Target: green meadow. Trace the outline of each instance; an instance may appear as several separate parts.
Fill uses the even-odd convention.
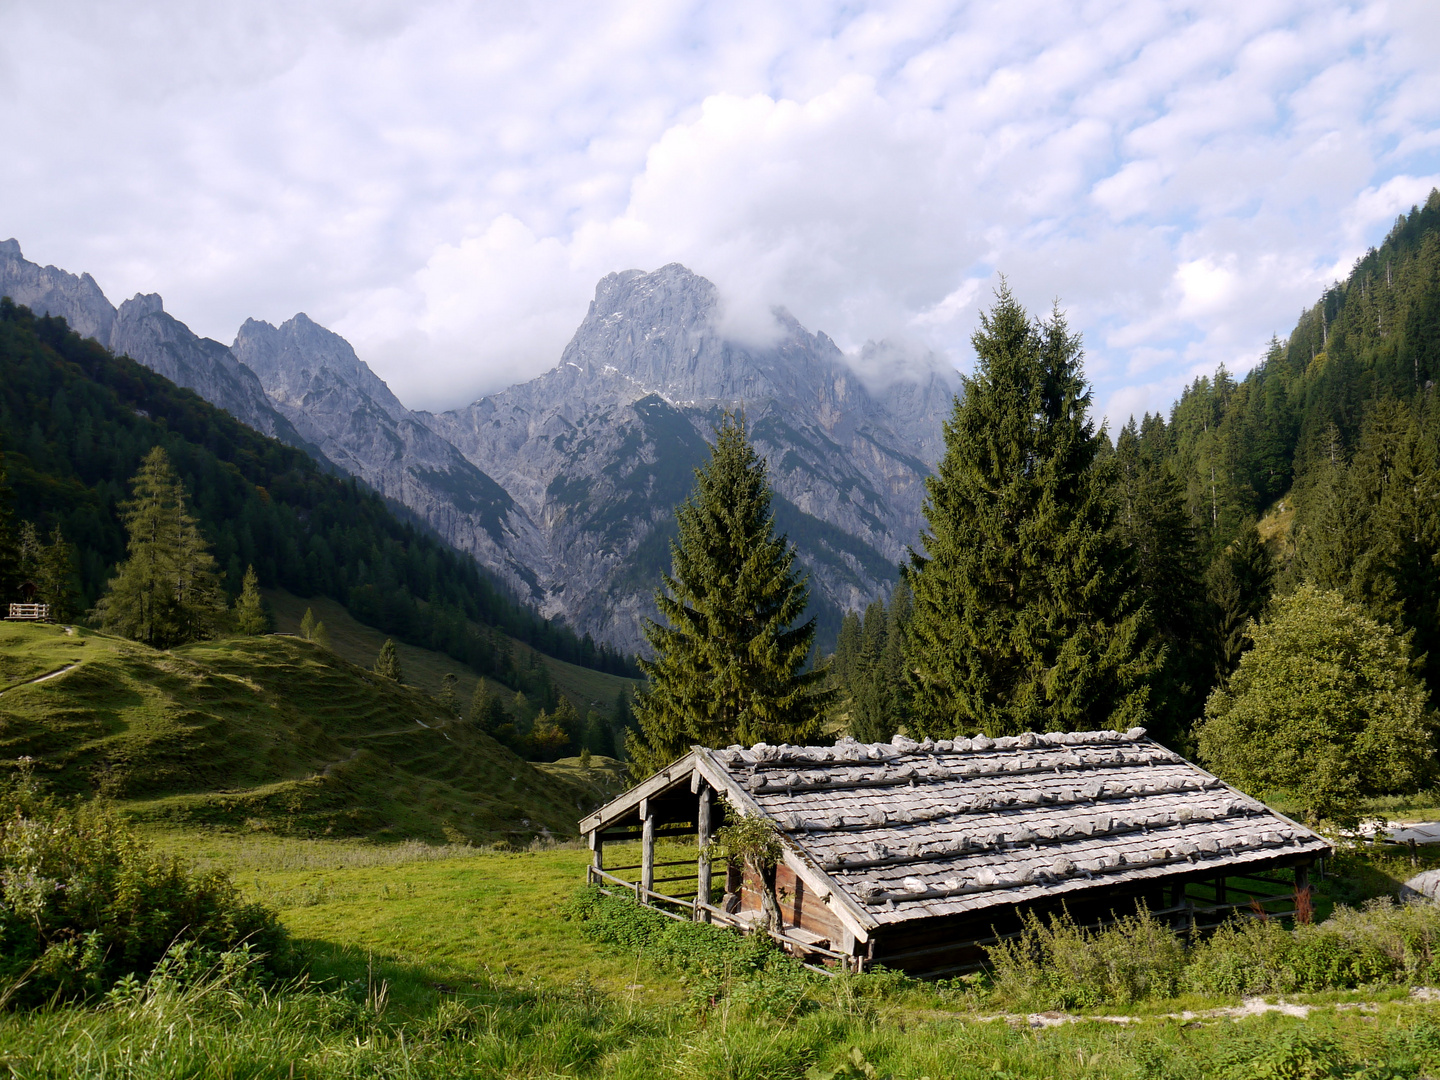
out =
[[[245,897],[272,907],[296,944],[301,965],[273,978],[248,965],[176,977],[160,971],[86,999],[0,1013],[0,1076],[57,1078],[659,1077],[1086,1078],[1418,1077],[1440,1075],[1440,1000],[1423,991],[1440,950],[1440,926],[1381,911],[1380,951],[1407,955],[1359,976],[1341,935],[1311,937],[1312,953],[1271,962],[1272,977],[1287,980],[1284,964],[1307,964],[1313,991],[1262,992],[1262,1004],[1176,982],[1165,992],[1054,1005],[1064,985],[1017,990],[979,976],[926,984],[884,972],[828,978],[721,930],[671,923],[581,891],[588,854],[575,839],[575,819],[625,783],[618,762],[531,764],[441,712],[426,688],[377,680],[360,662],[372,639],[329,650],[291,636],[227,639],[161,652],[91,631],[0,624],[0,761],[31,757],[36,777],[61,796],[107,801],[158,850],[231,876]],[[1405,854],[1372,850],[1344,858],[1320,884],[1317,917],[1386,894],[1417,869]],[[1108,955],[1113,965],[1149,963],[1133,946]],[[638,850],[607,846],[610,865],[638,862]],[[664,843],[661,861],[694,857],[693,846]],[[444,660],[410,657],[418,674]]]
[[[1308,1017],[1251,1008],[1248,1015],[1209,1014],[1240,1000],[1187,997],[1038,1017],[999,1007],[970,983],[934,986],[882,974],[840,978],[806,976],[794,984],[720,975],[711,994],[697,997],[690,977],[650,949],[594,941],[571,912],[587,854],[574,846],[505,853],[458,845],[394,844],[166,830],[148,832],[151,842],[208,867],[228,869],[247,892],[275,906],[307,957],[308,974],[283,986],[210,984],[147,987],[91,1005],[60,1005],[0,1017],[0,1067],[15,1077],[623,1077],[628,1078],[995,1077],[1421,1077],[1440,1069],[1440,1006],[1394,986],[1286,997],[1287,1007],[1309,1006]]]

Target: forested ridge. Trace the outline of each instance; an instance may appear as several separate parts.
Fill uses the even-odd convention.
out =
[[[1440,408],[1434,383],[1440,378],[1440,192],[1432,192],[1425,204],[1400,217],[1382,244],[1359,259],[1347,279],[1330,287],[1244,378],[1235,379],[1224,368],[1187,386],[1167,416],[1148,414],[1113,431],[1098,467],[1112,475],[1115,518],[1110,542],[1127,547],[1154,633],[1164,650],[1149,702],[1157,735],[1191,750],[1191,730],[1213,688],[1225,683],[1249,642],[1245,626],[1266,611],[1271,598],[1309,584],[1340,593],[1377,619],[1410,635],[1434,702],[1440,680],[1440,570],[1435,560],[1440,531]],[[891,640],[905,633],[912,600],[903,588],[889,607],[847,615],[833,664],[852,729],[866,737],[885,737],[909,719],[905,687]]]
[[[130,479],[151,447],[163,447],[192,497],[192,506],[232,594],[238,593],[246,566],[254,565],[261,583],[305,596],[328,596],[345,605],[356,618],[408,642],[441,651],[510,686],[532,690],[538,667],[516,665],[504,633],[563,660],[627,674],[632,661],[543,618],[504,594],[468,559],[397,515],[379,496],[356,483],[327,474],[305,453],[258,434],[199,396],[71,331],[63,319],[43,317],[0,299],[0,443],[16,518],[33,522],[47,535],[56,525],[75,548],[79,605],[87,610],[100,596],[126,546],[121,512]]]

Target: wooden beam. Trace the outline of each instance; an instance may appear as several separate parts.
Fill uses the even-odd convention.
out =
[[[591,863],[595,870],[600,871],[604,869],[604,861],[603,857],[604,839],[599,830],[595,829],[588,834],[588,840],[592,855]]]
[[[645,892],[653,891],[655,871],[655,820],[653,811],[649,804],[649,799],[644,799],[639,806],[643,824],[642,851],[642,863],[640,885]]]
[[[707,904],[711,903],[711,862],[707,847],[711,840],[712,822],[712,803],[710,787],[702,781],[698,795],[697,826],[698,863],[696,904]]]

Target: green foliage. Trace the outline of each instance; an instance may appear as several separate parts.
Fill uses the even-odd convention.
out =
[[[1232,919],[1192,950],[1184,983],[1196,993],[1233,996],[1342,989],[1381,983],[1423,984],[1440,976],[1440,905],[1423,902],[1400,906],[1387,896],[1367,903],[1362,911],[1342,906],[1326,922],[1285,929],[1276,920]]]
[[[649,622],[644,629],[655,659],[640,663],[649,683],[634,705],[641,731],[629,740],[629,755],[644,773],[665,766],[696,743],[714,747],[736,742],[803,742],[814,734],[833,695],[821,687],[822,671],[805,671],[815,633],[814,619],[795,625],[807,606],[808,588],[795,571],[795,549],[784,536],[775,536],[767,468],[749,441],[743,418],[725,417],[717,429],[710,459],[696,471],[695,490],[675,511],[680,538],[670,546],[673,566],[655,600],[666,625]]]
[[[234,611],[236,629],[241,634],[247,636],[257,636],[268,632],[271,625],[271,619],[265,608],[258,586],[258,579],[253,566],[248,566],[243,580],[241,593],[237,599]]]
[[[792,1018],[813,1007],[810,993],[818,977],[780,951],[771,938],[763,934],[741,935],[728,928],[665,918],[652,908],[637,904],[632,896],[619,894],[606,895],[598,887],[586,886],[571,899],[566,913],[582,923],[582,931],[589,939],[641,955],[648,962],[677,972],[695,1007],[711,1007],[726,997],[750,1015]]]
[[[1051,730],[1124,729],[1150,719],[1149,688],[1158,663],[1129,550],[1110,539],[1115,517],[1113,464],[1099,457],[1105,441],[1089,420],[1090,396],[1083,379],[1080,343],[1057,310],[1045,322],[1033,322],[1003,283],[973,339],[979,362],[945,427],[945,453],[927,487],[924,555],[913,554],[910,575],[915,601],[904,648],[916,734],[940,737],[978,728],[992,735]]]
[[[0,451],[0,603],[7,604],[16,598],[21,581],[21,560],[13,507],[13,492],[8,482],[7,463],[4,454]]]
[[[397,683],[403,682],[400,661],[393,640],[387,638],[380,650],[373,667],[375,674],[381,677]]]
[[[1207,620],[1201,576],[1204,570],[1194,524],[1184,505],[1184,490],[1171,464],[1164,460],[1161,424],[1148,418],[1143,431],[1132,419],[1120,433],[1114,456],[1117,513],[1115,526],[1119,539],[1132,553],[1142,596],[1146,597],[1152,622],[1165,651],[1151,694],[1156,736],[1173,744],[1183,742],[1196,714],[1200,711],[1211,680],[1205,632]]]
[[[0,789],[0,986],[9,987],[17,1004],[38,1004],[49,999],[101,994],[126,976],[142,975],[166,961],[172,974],[190,954],[177,945],[208,950],[206,963],[218,961],[218,954],[248,946],[274,970],[285,970],[292,960],[288,938],[271,910],[243,900],[231,880],[221,873],[195,874],[177,859],[155,854],[107,808],[89,802],[70,807],[40,793],[30,770],[26,767]]]
[[[1219,683],[1228,678],[1238,664],[1243,651],[1250,643],[1249,631],[1252,623],[1260,619],[1270,599],[1275,574],[1271,549],[1254,527],[1243,528],[1232,543],[1216,555],[1209,568],[1207,591],[1212,610],[1211,625],[1214,638],[1215,678]]]
[[[842,622],[837,648],[829,668],[846,711],[849,735],[862,742],[886,741],[909,723],[909,697],[904,675],[904,637],[913,607],[909,584],[903,577],[896,585],[887,608],[878,601],[866,608],[863,624],[855,613],[847,613]]]
[[[1251,626],[1254,647],[1245,653],[1229,686],[1212,693],[1198,735],[1201,757],[1221,776],[1251,791],[1291,790],[1314,818],[1348,825],[1357,821],[1359,801],[1369,796],[1415,791],[1430,775],[1437,718],[1428,708],[1424,684],[1414,672],[1407,639],[1337,594],[1307,585],[1275,603],[1270,620]]]
[[[163,449],[157,446],[150,451],[132,482],[133,498],[122,507],[128,536],[127,556],[90,616],[103,628],[160,649],[213,636],[219,629],[227,607],[210,547],[200,531],[198,520],[187,509],[188,496]]]
[[[996,995],[1008,1003],[1050,1009],[1087,1008],[1103,1004],[1128,1005],[1150,997],[1171,997],[1182,984],[1187,957],[1183,946],[1168,926],[1143,909],[1104,929],[1090,930],[1079,927],[1067,913],[1044,921],[1032,913],[1025,913],[1023,930],[1019,936],[987,948]]]
[[[459,706],[456,693],[457,676],[453,673],[446,673],[443,678],[440,699],[441,706],[447,715],[453,717],[459,717]]]

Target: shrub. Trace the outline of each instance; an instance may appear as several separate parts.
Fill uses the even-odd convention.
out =
[[[1440,974],[1440,904],[1424,902],[1400,906],[1383,897],[1358,910],[1340,906],[1327,922],[1286,930],[1275,921],[1231,920],[1194,949],[1186,979],[1193,990],[1203,993],[1237,995],[1348,988],[1380,982],[1424,982]]]
[[[666,918],[654,909],[637,904],[630,895],[606,894],[594,885],[579,889],[568,905],[568,915],[582,923],[582,932],[593,940],[646,954],[651,961],[677,971],[697,1007],[727,997],[750,1012],[782,1017],[802,1014],[814,1003],[809,993],[818,977],[781,951],[769,936],[758,933],[743,935],[728,928]]]
[[[20,1004],[103,993],[125,976],[146,975],[181,942],[210,954],[233,953],[247,946],[274,972],[287,968],[291,959],[289,941],[275,914],[259,904],[244,902],[232,882],[223,873],[193,874],[182,861],[154,853],[109,809],[93,802],[68,806],[40,794],[29,768],[22,768],[17,779],[0,788],[0,995]]]
[[[1104,1003],[1129,1004],[1143,998],[1170,996],[1177,991],[1185,966],[1185,949],[1170,929],[1143,908],[1100,931],[1080,928],[1067,912],[1043,922],[1033,913],[1025,913],[1021,935],[988,948],[996,993],[1003,999],[1050,1008],[1090,1007]]]

